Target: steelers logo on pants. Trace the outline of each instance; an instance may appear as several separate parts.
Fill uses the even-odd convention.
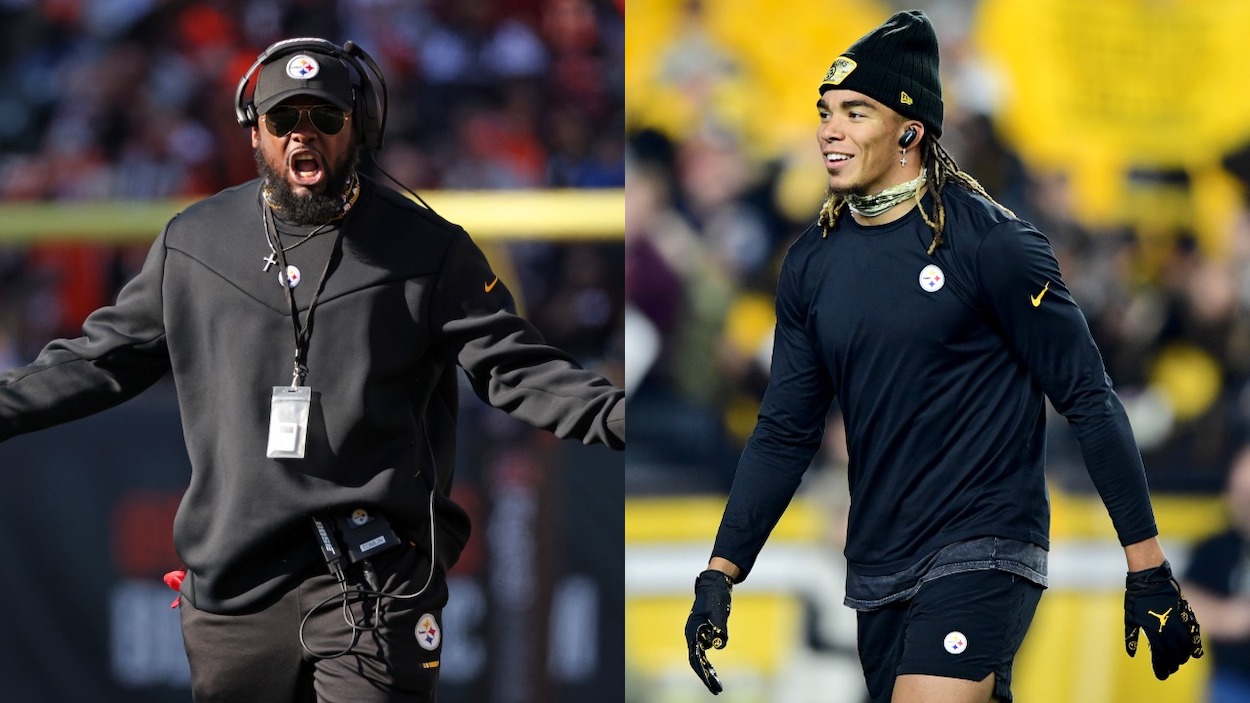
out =
[[[952,654],[960,654],[965,651],[968,645],[967,639],[960,631],[953,631],[945,636],[944,645],[947,651]]]
[[[437,621],[433,615],[429,613],[425,613],[419,619],[416,630],[417,640],[419,646],[428,651],[433,651],[438,648],[441,641],[441,629]]]

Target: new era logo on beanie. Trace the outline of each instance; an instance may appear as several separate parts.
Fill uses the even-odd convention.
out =
[[[263,114],[282,101],[298,95],[311,95],[322,99],[344,111],[351,111],[353,102],[353,84],[347,67],[341,60],[329,55],[313,51],[301,51],[287,56],[280,56],[261,67],[253,97],[258,114]]]
[[[927,16],[920,9],[897,13],[884,23],[857,40],[845,53],[834,60],[820,85],[820,94],[831,89],[853,90],[868,96],[908,118],[921,121],[936,138],[942,133],[943,109],[939,71],[939,50],[935,32]]]

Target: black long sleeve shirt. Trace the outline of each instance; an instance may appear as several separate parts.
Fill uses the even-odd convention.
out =
[[[713,551],[749,573],[768,536],[795,493],[822,440],[827,415],[835,397],[843,411],[849,454],[850,518],[845,552],[852,573],[869,577],[900,573],[946,546],[986,535],[1049,547],[1049,506],[1045,480],[1045,396],[1069,420],[1079,441],[1084,462],[1108,510],[1122,545],[1157,535],[1142,463],[1128,422],[1081,313],[1065,286],[1048,240],[1032,227],[955,184],[944,190],[946,221],[943,244],[928,256],[932,232],[916,209],[890,224],[865,228],[845,214],[826,239],[815,225],[794,243],[783,262],[776,298],[777,321],[770,382],[754,430],[741,457]]]
[[[291,383],[295,342],[289,305],[274,268],[262,269],[268,253],[259,203],[259,181],[251,181],[197,203],[171,220],[153,245],[141,272],[122,289],[116,304],[96,311],[85,321],[82,338],[52,341],[31,365],[0,374],[0,440],[84,416],[123,402],[172,371],[192,473],[174,524],[175,547],[189,570],[181,592],[197,608],[222,614],[260,607],[311,573],[324,572],[309,515],[359,506],[387,515],[402,535],[427,544],[431,490],[437,512],[439,561],[445,565],[456,558],[468,535],[467,516],[446,498],[454,465],[457,366],[462,367],[479,398],[557,436],[624,447],[624,392],[547,344],[530,324],[515,314],[512,297],[464,230],[365,178],[362,192],[339,232],[332,228],[287,251],[287,259],[304,273],[294,297],[304,319],[322,268],[330,261],[329,274],[316,307],[307,356],[307,379],[314,395],[305,459],[266,459],[271,389]]]

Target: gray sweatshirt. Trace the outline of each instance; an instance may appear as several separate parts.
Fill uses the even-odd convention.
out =
[[[224,614],[263,607],[312,573],[325,573],[309,519],[312,514],[357,506],[386,514],[402,536],[427,545],[431,489],[435,492],[439,562],[446,567],[455,560],[468,537],[468,517],[446,497],[455,463],[456,365],[462,368],[480,399],[558,437],[624,447],[624,392],[551,346],[515,310],[511,295],[463,229],[363,177],[361,195],[342,226],[329,228],[286,252],[287,261],[303,274],[294,292],[302,322],[328,260],[328,273],[315,308],[306,360],[313,398],[305,459],[266,459],[272,387],[291,384],[295,340],[289,305],[269,256],[256,179],[196,203],[170,221],[152,247],[141,272],[121,290],[116,304],[96,311],[85,321],[81,338],[51,342],[31,365],[0,374],[0,439],[62,423],[118,405],[173,371],[192,474],[174,523],[175,545],[188,570],[181,594],[199,609]],[[288,233],[281,242],[287,248],[299,240]]]

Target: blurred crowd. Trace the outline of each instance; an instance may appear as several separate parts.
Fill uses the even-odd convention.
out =
[[[349,39],[364,48],[381,66],[390,101],[385,144],[375,164],[362,155],[361,170],[379,177],[377,165],[412,189],[621,188],[624,184],[623,1],[611,0],[0,0],[0,202],[182,198],[208,195],[257,175],[247,132],[235,122],[234,104],[237,81],[268,44],[290,37],[322,37],[341,45]],[[0,244],[0,368],[28,361],[52,336],[76,335],[84,315],[110,300],[141,263],[147,245],[126,246],[44,243],[28,248]],[[571,245],[516,242],[506,248],[519,281],[508,283],[520,295],[530,317],[547,322],[548,338],[623,383],[621,245],[608,242]]]
[[[792,148],[764,149],[742,110],[768,119],[770,96],[753,84],[742,53],[716,41],[698,0],[690,0],[655,76],[693,96],[699,119],[682,129],[634,114],[627,122],[627,187],[626,282],[631,432],[626,491],[726,490],[767,382],[776,277],[787,246],[816,218],[826,177],[817,159],[815,109],[811,115],[811,139]],[[942,144],[997,200],[1049,236],[1070,289],[1086,315],[1110,375],[1130,414],[1154,490],[1205,493],[1219,492],[1232,458],[1250,431],[1250,206],[1244,202],[1218,233],[1219,246],[1205,246],[1186,219],[1167,216],[1169,200],[1191,205],[1200,196],[1188,172],[1145,169],[1124,175],[1144,214],[1134,221],[1095,225],[1081,221],[1073,207],[1073,185],[1066,174],[1032,167],[1003,135],[996,110],[995,84],[963,33],[939,30],[946,112]],[[1092,490],[1074,438],[1065,421],[1051,411],[1049,467],[1053,484],[1078,492]],[[845,454],[835,407],[817,468],[844,466]],[[1228,153],[1219,166],[1243,194],[1250,179],[1250,155]],[[814,104],[819,67],[808,67],[810,99]]]

